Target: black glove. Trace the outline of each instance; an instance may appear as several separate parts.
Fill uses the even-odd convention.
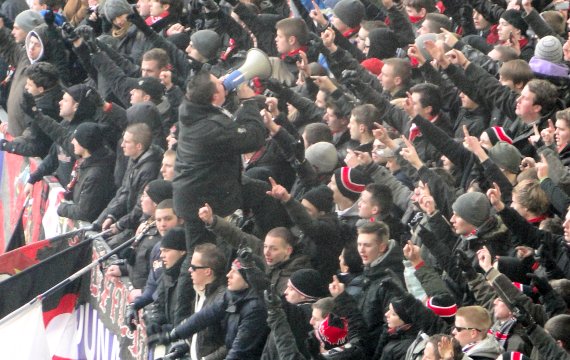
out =
[[[215,13],[215,12],[219,11],[220,8],[218,4],[213,0],[199,0],[199,3],[211,13]]]
[[[149,26],[147,25],[145,21],[140,15],[138,11],[134,6],[133,8],[133,12],[127,16],[127,19],[133,24],[146,36],[148,36],[154,33],[153,29]]]
[[[314,332],[315,331],[310,331],[309,335],[305,341],[306,348],[311,356],[318,358],[320,354],[320,344],[319,340],[315,337]]]
[[[100,49],[98,45],[97,46],[97,41],[92,27],[88,25],[80,25],[75,29],[75,33],[82,38],[88,47],[90,52],[90,53],[94,54],[100,52]]]
[[[38,113],[38,108],[37,108],[34,96],[27,92],[24,92],[24,97],[22,106],[25,113],[32,118],[36,117]]]
[[[72,42],[78,39],[79,35],[75,32],[75,28],[69,23],[65,22],[61,25],[61,29],[62,37],[70,42]]]
[[[139,318],[138,311],[133,303],[132,303],[127,306],[127,310],[125,318],[125,324],[131,331],[135,331],[137,327],[137,323],[139,322]]]
[[[535,321],[532,316],[528,313],[524,307],[519,305],[513,305],[513,315],[517,320],[518,323],[525,328],[528,333],[535,329],[537,325]]]
[[[270,288],[264,291],[264,298],[268,313],[272,313],[281,308],[282,304],[281,299],[275,288],[277,286],[273,283]]]
[[[553,289],[549,282],[547,278],[545,277],[540,276],[534,273],[528,273],[526,274],[531,280],[531,285],[536,287],[537,288],[540,295],[544,296],[552,292],[554,290]]]
[[[53,11],[51,10],[47,10],[44,15],[44,19],[45,23],[49,26],[51,26],[54,24],[55,20],[55,16]]]
[[[4,139],[0,139],[0,151],[6,151],[6,147],[9,142],[7,141],[9,140]]]
[[[285,89],[285,88],[282,83],[278,80],[274,78],[270,78],[266,80],[263,83],[267,89],[271,91],[277,95],[280,95]]]
[[[166,357],[166,358],[171,359],[178,359],[190,351],[190,347],[189,346],[186,342],[182,341],[177,343],[173,344],[169,352]]]
[[[465,276],[465,277],[468,281],[476,278],[477,273],[473,267],[472,264],[472,260],[462,251],[457,249],[456,253],[455,258],[457,266],[462,270]]]
[[[147,337],[147,345],[150,347],[157,345],[157,344],[166,345],[174,341],[178,340],[179,339],[171,337],[173,331],[171,332],[159,332]]]

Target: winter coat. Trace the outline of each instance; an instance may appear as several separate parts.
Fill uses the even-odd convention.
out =
[[[41,61],[50,63],[56,67],[58,71],[61,81],[67,85],[70,77],[69,70],[70,66],[69,66],[67,54],[67,50],[63,41],[60,29],[52,25],[43,24],[36,27],[31,31],[28,34],[26,38],[26,47],[31,36],[33,35],[39,40],[41,49],[40,56],[36,59],[29,58],[31,64]]]
[[[147,150],[136,159],[130,158],[128,166],[121,187],[116,191],[115,195],[103,212],[101,213],[96,222],[101,225],[107,217],[114,220],[119,230],[130,229],[135,229],[142,215],[139,198],[148,182],[158,178],[159,171],[161,166],[162,156],[162,150],[155,145],[151,145]]]
[[[132,60],[133,64],[140,64],[142,60],[143,54],[148,50],[152,48],[151,44],[145,41],[144,35],[139,31],[135,25],[131,24],[125,35],[121,38],[116,38],[118,41],[117,47],[117,51],[124,56]]]
[[[272,285],[275,285],[275,288],[278,294],[283,294],[287,286],[287,284],[291,275],[298,270],[303,269],[308,269],[312,268],[309,257],[303,254],[298,254],[294,253],[289,259],[273,266],[268,266],[266,272]]]
[[[113,153],[107,147],[102,147],[94,152],[89,158],[84,159],[77,169],[78,173],[77,183],[73,186],[73,203],[65,202],[61,203],[57,210],[59,216],[82,221],[93,222],[105,208],[113,196],[114,192],[114,185],[112,176],[115,158]]]
[[[24,73],[30,63],[23,45],[16,43],[8,28],[4,28],[0,30],[0,56],[6,63],[10,64],[16,68],[15,72],[12,77],[9,94],[7,102],[8,122],[8,132],[15,137],[21,136],[31,122],[30,118],[23,110],[25,87],[27,78]]]
[[[383,288],[382,282],[391,276],[386,270],[390,269],[396,273],[399,277],[396,281],[403,281],[403,253],[401,248],[394,240],[390,240],[387,252],[378,259],[370,266],[365,267],[363,274],[364,278],[362,286],[362,294],[358,303],[358,307],[362,313],[368,329],[366,344],[370,353],[374,351],[378,340],[383,330],[384,318],[384,314],[390,302],[392,295]]]
[[[167,331],[173,327],[179,325],[180,321],[191,315],[190,313],[181,313],[179,309],[190,307],[185,307],[179,306],[180,302],[189,303],[193,301],[194,294],[183,292],[182,285],[179,281],[179,276],[182,269],[182,264],[185,258],[183,257],[169,269],[165,268],[162,277],[160,278],[157,290],[157,296],[156,305],[153,309],[153,318],[158,324],[162,325],[162,329]],[[189,335],[184,337],[189,337]]]
[[[185,99],[179,109],[180,114],[179,119],[180,130],[178,141],[175,169],[177,174],[173,181],[173,195],[175,212],[184,219],[195,218],[199,208],[208,203],[217,215],[226,216],[242,206],[241,175],[241,159],[240,154],[255,151],[263,145],[265,134],[265,129],[261,120],[257,103],[251,100],[245,101],[236,114],[234,122],[226,111],[213,105],[197,105]]]
[[[221,323],[225,336],[225,344],[228,351],[227,360],[250,360],[259,359],[264,344],[269,331],[266,320],[267,314],[264,301],[252,288],[236,292],[228,290],[213,303],[188,318],[174,329],[179,338],[187,338],[213,324]]]

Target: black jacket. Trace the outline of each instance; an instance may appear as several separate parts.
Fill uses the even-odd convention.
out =
[[[115,195],[103,212],[101,213],[96,222],[101,225],[107,217],[114,220],[119,230],[130,229],[135,229],[142,215],[139,199],[147,183],[158,178],[159,171],[161,166],[162,156],[162,150],[155,145],[151,145],[147,150],[136,159],[129,159],[128,167],[121,186],[117,191]]]
[[[265,129],[261,120],[257,103],[253,101],[245,101],[235,116],[235,122],[223,109],[210,105],[198,105],[185,100],[179,108],[180,113],[179,122],[180,130],[178,141],[175,169],[178,174],[173,181],[173,190],[174,208],[177,215],[186,219],[195,218],[199,208],[208,203],[217,215],[226,216],[242,206],[241,177],[241,159],[240,154],[257,150],[264,144]]]
[[[221,323],[225,334],[225,344],[228,351],[227,360],[249,360],[259,359],[269,330],[266,320],[267,314],[264,301],[253,289],[248,289],[238,292],[226,291],[223,296],[217,299],[214,303],[188,318],[175,328],[175,332],[178,338],[188,338],[195,333],[217,323]]]
[[[73,203],[64,202],[59,206],[57,211],[59,216],[81,221],[93,222],[105,208],[113,196],[114,192],[113,171],[115,158],[113,153],[104,146],[96,151],[88,158],[84,160],[78,168],[78,179],[73,188]]]

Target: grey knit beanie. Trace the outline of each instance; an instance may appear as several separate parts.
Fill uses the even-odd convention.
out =
[[[216,32],[211,30],[206,29],[204,30],[200,30],[196,32],[191,36],[190,40],[192,44],[192,47],[196,49],[200,54],[209,60],[211,60],[217,57],[221,42],[219,36]]]
[[[44,19],[40,13],[33,10],[25,10],[16,16],[14,23],[21,29],[27,33],[36,27],[40,25],[45,23]]]
[[[491,215],[491,206],[489,201],[484,194],[477,192],[469,192],[458,197],[452,206],[453,211],[459,216],[467,222],[477,227],[479,227],[487,221]]]
[[[553,36],[549,35],[544,37],[539,40],[536,46],[534,55],[537,58],[554,63],[561,63],[563,59],[563,52],[562,45],[558,39]]]
[[[363,19],[365,15],[365,8],[361,1],[357,0],[341,0],[334,6],[333,11],[334,15],[349,27],[352,28],[356,27],[360,24]]]
[[[332,172],[337,167],[338,161],[338,155],[335,147],[333,144],[326,142],[318,142],[308,147],[305,151],[305,157],[309,162],[312,165],[316,168],[318,174],[324,174]]]
[[[522,157],[518,149],[514,146],[505,142],[501,141],[496,144],[489,150],[488,154],[492,161],[500,167],[514,174],[518,174],[520,170],[519,166],[522,159]]]
[[[132,14],[132,8],[126,0],[106,0],[104,4],[102,9],[103,13],[109,22],[112,22],[115,18],[125,14]]]

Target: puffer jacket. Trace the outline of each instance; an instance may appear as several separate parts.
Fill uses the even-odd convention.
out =
[[[213,324],[222,323],[225,335],[225,343],[228,353],[225,360],[250,360],[259,359],[269,331],[266,320],[267,312],[264,301],[252,288],[236,292],[227,290],[222,297],[209,306],[194,314],[175,328],[175,332],[178,338],[187,338]]]
[[[178,216],[185,218],[195,218],[199,208],[208,203],[217,215],[226,216],[242,206],[241,175],[241,159],[240,154],[257,150],[263,145],[265,137],[265,129],[261,120],[257,103],[251,100],[245,101],[236,114],[234,122],[227,111],[212,105],[198,105],[185,100],[179,108],[179,120],[180,130],[178,141],[175,169],[178,175],[173,179],[173,190],[174,208]]]

